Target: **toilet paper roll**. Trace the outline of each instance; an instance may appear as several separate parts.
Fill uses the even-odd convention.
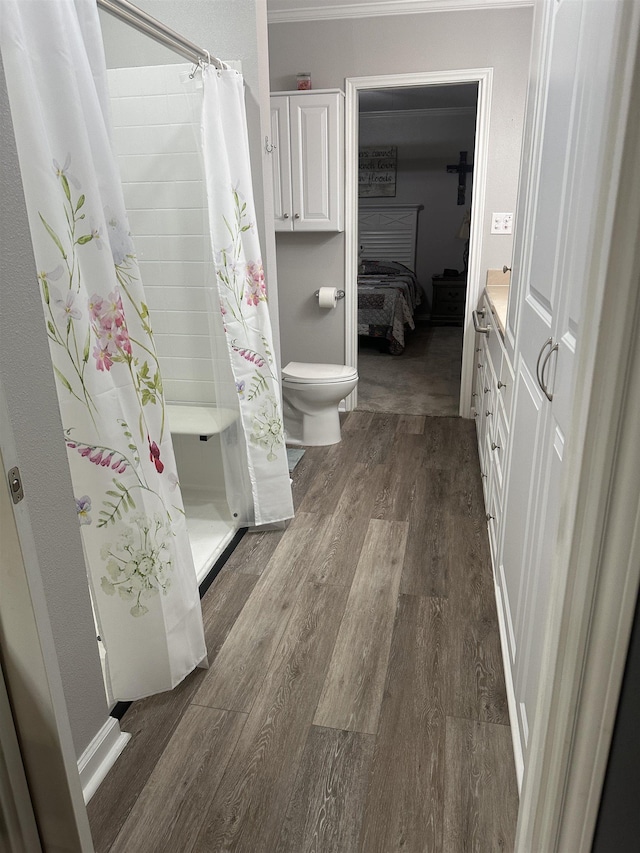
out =
[[[337,289],[333,287],[320,287],[318,294],[319,306],[322,308],[335,308],[337,304]]]

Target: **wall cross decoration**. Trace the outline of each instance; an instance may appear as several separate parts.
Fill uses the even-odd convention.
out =
[[[458,173],[458,192],[457,205],[461,205],[465,204],[466,183],[466,176],[473,171],[473,164],[467,164],[467,151],[461,151],[460,154],[459,164],[447,165],[446,169],[448,173]]]

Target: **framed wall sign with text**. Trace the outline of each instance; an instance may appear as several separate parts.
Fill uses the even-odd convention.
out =
[[[359,170],[358,175],[359,197],[396,197],[396,176],[397,146],[372,146],[359,149]]]

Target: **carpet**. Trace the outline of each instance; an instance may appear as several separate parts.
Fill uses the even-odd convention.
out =
[[[462,353],[462,328],[453,326],[431,326],[427,321],[418,321],[415,330],[407,332],[405,351],[397,357],[380,351],[380,343],[367,338],[360,342],[358,357],[358,370],[359,376],[357,409],[364,411],[416,415],[445,416],[457,416],[459,408],[460,380]]]

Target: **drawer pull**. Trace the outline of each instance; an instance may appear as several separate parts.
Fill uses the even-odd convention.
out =
[[[494,451],[501,448],[501,447],[494,442],[492,442],[491,447],[492,450]]]
[[[489,335],[491,326],[481,326],[479,321],[479,317],[484,315],[484,309],[482,312],[474,310],[472,313],[474,328],[477,333]]]

